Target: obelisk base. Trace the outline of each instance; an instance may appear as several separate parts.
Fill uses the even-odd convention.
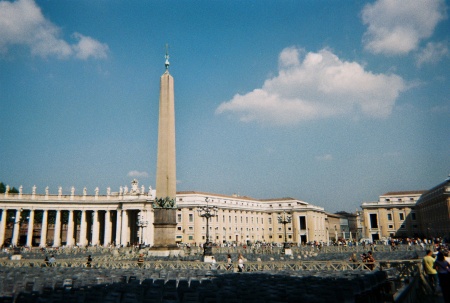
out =
[[[154,244],[149,250],[148,254],[152,256],[179,256],[181,249],[175,244],[176,220],[176,209],[160,208],[154,208]]]

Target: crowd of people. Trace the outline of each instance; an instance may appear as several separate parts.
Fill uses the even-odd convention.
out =
[[[423,271],[427,278],[429,286],[430,286],[432,293],[436,295],[438,293],[437,289],[437,285],[439,285],[445,302],[450,302],[450,260],[448,247],[442,244],[436,251],[428,250],[426,251],[426,255],[423,259]]]

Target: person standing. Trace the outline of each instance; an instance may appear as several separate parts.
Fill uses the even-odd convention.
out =
[[[227,271],[232,269],[232,259],[230,254],[228,254],[227,257],[227,265],[226,269]]]
[[[54,255],[51,255],[51,259],[50,257],[49,262],[50,266],[54,266],[56,263],[56,259]]]
[[[351,267],[354,269],[356,269],[358,265],[357,262],[358,264],[358,259],[356,253],[352,253],[350,257],[349,258],[349,262],[353,263],[352,264]]]
[[[140,267],[142,268],[144,263],[144,259],[143,254],[140,254],[137,262],[139,267]]]
[[[450,266],[449,262],[445,260],[445,258],[444,254],[440,251],[437,255],[437,257],[434,263],[434,266],[437,271],[439,279],[439,284],[441,288],[443,294],[444,300],[446,303],[450,303]]]
[[[211,270],[217,270],[217,264],[214,256],[212,256],[211,259]]]
[[[368,251],[366,258],[366,263],[369,263],[366,265],[370,270],[374,270],[375,266],[375,260],[373,256],[372,251]]]
[[[434,294],[436,293],[436,287],[438,276],[437,270],[434,267],[435,259],[431,250],[426,250],[426,255],[423,259],[423,269],[425,273],[427,276],[428,281]]]
[[[238,261],[238,272],[243,272],[244,270],[244,258],[242,254],[239,254]]]
[[[87,259],[86,266],[90,268],[91,266],[92,259],[91,255],[88,255]]]

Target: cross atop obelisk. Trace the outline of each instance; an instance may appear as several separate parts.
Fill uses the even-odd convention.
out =
[[[166,61],[165,59],[165,65],[167,71],[168,69],[170,64],[169,61],[168,46],[168,44],[166,44],[166,53],[165,57]]]

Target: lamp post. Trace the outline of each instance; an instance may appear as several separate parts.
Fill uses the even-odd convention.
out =
[[[292,217],[285,214],[287,213],[283,212],[283,214],[278,216],[278,223],[284,225],[284,242],[282,252],[282,254],[288,255],[286,254],[292,254],[291,250],[287,242],[287,238],[286,225],[287,224],[291,223],[292,219]]]
[[[143,243],[143,229],[148,226],[148,221],[146,220],[144,220],[144,216],[140,213],[139,215],[138,213],[138,219],[136,223],[137,225],[140,229],[140,247]]]
[[[218,207],[216,206],[210,206],[208,205],[209,201],[210,201],[208,197],[205,198],[206,206],[201,206],[197,208],[198,213],[200,217],[206,218],[206,241],[204,245],[204,251],[203,255],[206,256],[212,256],[212,243],[210,242],[209,235],[209,219],[213,217],[217,216],[218,211]]]

